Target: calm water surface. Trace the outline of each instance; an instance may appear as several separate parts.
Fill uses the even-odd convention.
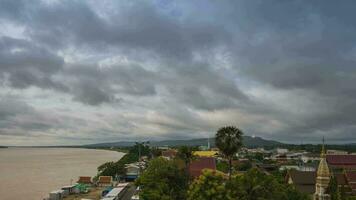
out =
[[[117,161],[124,155],[122,153],[111,151],[86,149],[68,148],[15,148],[1,149],[0,147],[0,200],[41,200],[45,197],[47,197],[50,191],[58,189],[64,185],[69,185],[72,178],[74,183],[78,178],[78,176],[96,176],[97,168],[100,164],[110,161]]]

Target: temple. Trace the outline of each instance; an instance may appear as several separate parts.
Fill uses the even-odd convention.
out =
[[[330,180],[331,175],[330,172],[326,159],[326,156],[324,144],[324,139],[321,153],[321,159],[318,167],[316,181],[315,187],[314,200],[330,200],[330,194],[328,194],[328,188]]]

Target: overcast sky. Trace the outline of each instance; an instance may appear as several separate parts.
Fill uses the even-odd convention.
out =
[[[324,135],[329,143],[356,142],[356,2],[352,0],[339,2],[326,0],[268,0],[182,1],[164,0],[140,1],[130,0],[110,1],[106,0],[74,1],[0,0],[0,145],[64,145],[130,140],[141,140],[186,139],[213,136],[218,128],[225,125],[236,125],[248,135],[294,143],[319,142]]]

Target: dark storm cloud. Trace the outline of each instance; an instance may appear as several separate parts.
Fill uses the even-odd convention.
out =
[[[108,17],[101,17],[90,7],[84,3],[79,1],[63,1],[52,4],[21,2],[4,1],[2,4],[4,18],[15,23],[24,24],[28,26],[26,31],[31,37],[31,38],[44,45],[49,45],[53,48],[58,48],[70,45],[76,45],[77,48],[94,48],[102,50],[110,50],[109,47],[120,48],[128,48],[127,51],[138,50],[152,51],[156,52],[161,56],[174,57],[178,59],[190,59],[191,55],[193,49],[213,47],[219,41],[225,41],[230,35],[224,31],[224,27],[215,25],[214,23],[205,24],[181,22],[172,16],[166,15],[159,12],[155,6],[143,1],[133,1],[129,3],[118,5],[115,13],[105,13]]]
[[[354,34],[356,30],[356,24],[352,19],[355,15],[350,8],[355,6],[354,2],[346,1],[340,4],[330,1],[318,1],[308,2],[304,1],[278,2],[264,2],[250,2],[244,5],[248,12],[244,14],[248,28],[254,32],[243,45],[241,50],[246,52],[236,56],[237,60],[245,60],[244,65],[239,69],[247,76],[264,84],[269,84],[279,89],[286,90],[305,90],[305,93],[311,92],[319,96],[317,104],[325,106],[319,109],[323,111],[321,115],[317,113],[310,113],[300,118],[294,118],[294,122],[288,122],[287,133],[303,133],[307,134],[315,132],[327,133],[333,128],[341,131],[335,134],[342,136],[344,132],[342,127],[356,124],[353,114],[356,108],[355,89],[356,82],[355,59],[355,50],[356,38]],[[282,116],[275,116],[275,118],[282,118]]]
[[[67,88],[61,84],[56,82],[52,79],[52,75],[56,74],[62,69],[64,62],[62,58],[43,48],[25,40],[21,39],[15,39],[7,37],[0,37],[0,71],[2,79],[6,79],[10,85],[16,88],[26,88],[33,85],[42,88],[48,88],[64,90]]]
[[[121,124],[129,124],[136,120],[144,127],[165,130],[164,137],[188,133],[200,134],[213,131],[225,121],[231,123],[230,118],[242,123],[249,133],[287,141],[295,141],[301,136],[316,140],[324,134],[336,141],[351,137],[350,132],[356,131],[356,121],[353,115],[356,110],[356,47],[354,1],[345,1],[337,4],[333,1],[284,1],[242,0],[238,1],[139,1],[113,2],[57,1],[52,2],[34,1],[0,1],[0,24],[10,24],[23,30],[23,38],[0,36],[0,76],[4,87],[27,90],[31,86],[52,91],[59,95],[66,94],[72,99],[94,108],[99,105],[118,106],[126,112],[156,113],[153,118],[131,118]],[[24,122],[21,127],[31,130],[62,129],[53,122],[63,123],[59,118],[44,124],[21,118]],[[126,127],[120,125],[121,133],[132,133],[138,125]],[[7,119],[10,112],[1,107],[1,118]],[[107,129],[101,127],[111,138],[115,128],[111,127]],[[133,134],[147,134],[142,132]]]

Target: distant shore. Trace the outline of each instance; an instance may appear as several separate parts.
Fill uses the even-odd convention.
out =
[[[9,148],[6,146],[0,146],[0,148]]]

